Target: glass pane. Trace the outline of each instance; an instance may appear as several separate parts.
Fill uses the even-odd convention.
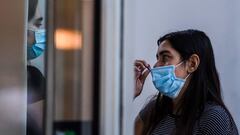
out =
[[[94,68],[94,55],[93,53],[94,49],[93,45],[94,41],[94,25],[93,20],[94,12],[94,1],[65,0],[58,0],[53,2],[53,20],[52,28],[52,35],[54,47],[52,51],[53,55],[53,61],[52,65],[53,73],[48,73],[53,75],[53,95],[49,98],[53,98],[53,119],[52,117],[53,127],[52,134],[57,135],[89,135],[93,134],[94,116],[93,112],[94,106],[93,102],[94,100],[94,93],[93,88],[96,83],[93,78]],[[51,92],[51,89],[47,90]]]
[[[45,12],[45,0],[28,0],[28,13],[27,36],[27,104],[27,135],[42,135],[44,132],[44,106],[46,89],[45,88],[46,81],[45,70],[45,56],[46,40],[45,19],[46,21]]]

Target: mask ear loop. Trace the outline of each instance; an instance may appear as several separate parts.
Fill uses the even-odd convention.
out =
[[[181,65],[184,61],[180,62],[179,64],[175,65],[175,69],[176,68]]]
[[[181,65],[184,61],[181,62],[174,67],[176,68]],[[183,79],[185,80],[192,74],[190,73]]]
[[[190,72],[185,78],[184,80],[186,80],[191,74]]]
[[[147,70],[151,71],[151,68],[150,67],[146,67],[147,69]]]

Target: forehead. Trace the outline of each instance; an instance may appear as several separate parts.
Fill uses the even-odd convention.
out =
[[[175,56],[179,56],[180,58],[180,54],[174,49],[169,41],[165,40],[158,46],[158,50],[157,53],[159,55],[163,52],[165,52]]]

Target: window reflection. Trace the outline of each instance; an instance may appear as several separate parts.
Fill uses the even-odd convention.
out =
[[[45,89],[45,84],[46,80],[44,74],[44,53],[46,46],[46,32],[44,28],[44,20],[43,13],[44,5],[43,1],[33,0],[28,0],[28,13],[27,36],[27,104],[27,135],[41,135],[44,133],[43,128],[43,115],[45,95],[46,90]]]

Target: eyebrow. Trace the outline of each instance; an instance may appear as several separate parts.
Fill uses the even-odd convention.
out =
[[[43,19],[43,17],[40,17],[36,19],[35,22],[41,22]]]
[[[169,54],[171,54],[170,51],[166,50],[163,50],[159,52],[156,54],[156,58],[157,57],[166,53]]]

